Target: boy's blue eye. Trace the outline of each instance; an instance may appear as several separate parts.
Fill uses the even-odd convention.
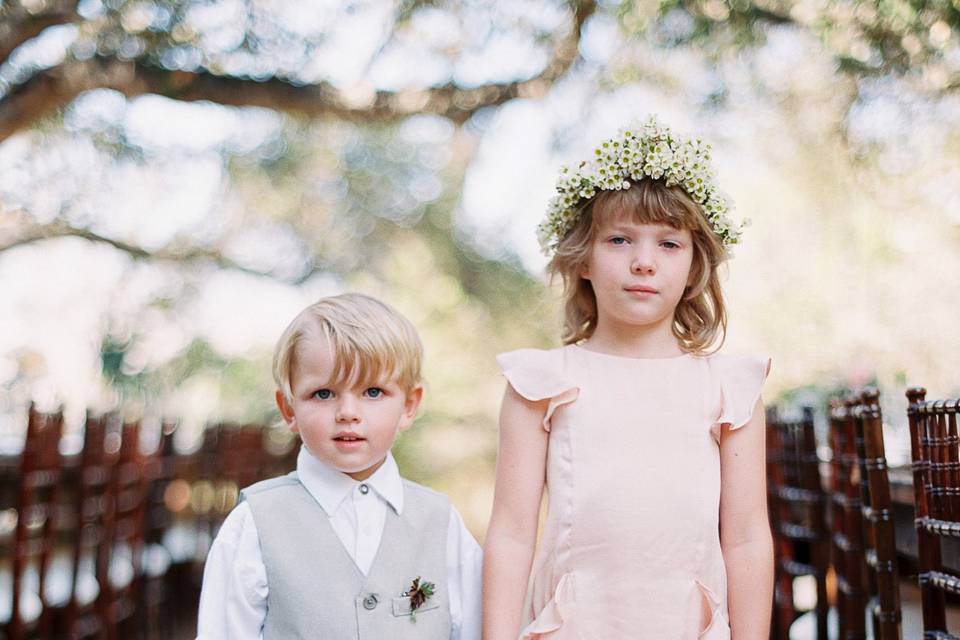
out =
[[[377,398],[381,396],[384,392],[381,388],[376,387],[372,387],[366,390],[367,396],[371,398]]]
[[[315,391],[313,395],[315,397],[322,400],[328,399],[332,397],[332,391],[328,389],[320,389]]]

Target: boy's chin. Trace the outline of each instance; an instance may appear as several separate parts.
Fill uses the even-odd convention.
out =
[[[359,481],[365,480],[378,470],[384,463],[386,459],[386,454],[373,464],[356,466],[357,465],[337,465],[333,467],[339,471]]]

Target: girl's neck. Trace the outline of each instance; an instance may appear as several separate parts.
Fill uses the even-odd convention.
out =
[[[639,327],[635,325],[621,326],[609,321],[598,321],[597,327],[591,336],[583,343],[583,347],[594,351],[632,358],[669,358],[685,354],[672,332],[672,317],[670,321],[647,327]]]

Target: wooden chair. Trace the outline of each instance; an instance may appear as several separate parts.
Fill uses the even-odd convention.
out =
[[[829,564],[829,538],[825,518],[826,496],[820,481],[812,408],[804,407],[801,421],[782,420],[774,407],[768,411],[768,491],[775,546],[775,583],[774,616],[771,633],[773,637],[788,638],[790,628],[803,612],[795,609],[793,582],[799,576],[813,576],[816,584],[817,601],[814,611],[818,639],[826,639],[828,608],[826,575]]]
[[[54,514],[56,509],[61,469],[59,445],[63,424],[62,412],[51,414],[39,413],[32,404],[29,409],[27,430],[20,468],[20,483],[17,501],[17,521],[13,536],[11,602],[10,617],[4,624],[5,635],[10,640],[19,640],[31,637],[47,638],[50,634],[51,626],[50,608],[45,603],[46,573],[54,542]]]
[[[862,507],[860,483],[861,478],[856,445],[856,431],[852,415],[853,399],[832,398],[830,402],[828,412],[828,429],[829,441],[832,452],[831,467],[831,489],[830,493],[831,521],[832,560],[837,579],[837,594],[836,601],[838,637],[847,640],[864,640],[866,636],[865,615],[865,563],[863,545]]]
[[[872,620],[873,639],[878,640],[899,640],[902,620],[892,506],[882,430],[882,419],[878,391],[873,388],[864,391],[853,405],[852,417],[856,431],[856,444],[862,507],[864,552],[870,596],[866,608]]]
[[[106,572],[98,576],[101,588],[98,604],[107,631],[106,640],[116,640],[136,637],[139,622],[137,607],[141,559],[144,541],[144,522],[146,487],[144,472],[139,450],[139,422],[124,422],[121,427],[120,447],[111,475],[110,483],[111,507],[108,513],[106,528],[109,552],[109,560],[106,565]]]
[[[76,508],[76,529],[72,565],[73,569],[71,595],[66,611],[66,635],[69,640],[80,640],[86,638],[101,638],[105,632],[104,622],[96,602],[102,586],[96,577],[106,575],[109,558],[109,548],[106,533],[106,522],[111,498],[110,493],[111,468],[107,458],[105,443],[107,417],[88,414],[85,421],[84,441],[78,477]]]
[[[919,559],[919,572],[924,639],[960,639],[948,631],[946,621],[945,594],[960,596],[960,575],[949,571],[943,565],[941,554],[941,537],[960,538],[960,452],[958,448],[957,412],[960,399],[925,401],[926,390],[922,388],[911,388],[907,392],[916,511],[915,527],[917,531]]]
[[[145,474],[147,481],[144,532],[144,547],[140,601],[141,619],[143,623],[142,636],[145,640],[164,639],[174,636],[173,622],[180,617],[180,612],[171,609],[170,569],[173,557],[164,545],[164,536],[173,523],[172,513],[168,505],[168,489],[175,475],[176,453],[173,440],[177,424],[166,422],[161,426],[161,437],[156,450],[144,460]]]

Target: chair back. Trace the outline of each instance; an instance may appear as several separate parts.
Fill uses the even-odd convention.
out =
[[[142,622],[142,639],[147,640],[160,640],[174,636],[172,621],[180,617],[180,612],[173,608],[170,584],[172,556],[164,544],[164,535],[173,525],[173,515],[169,503],[176,499],[167,493],[174,479],[176,456],[174,437],[177,424],[165,421],[161,426],[160,440],[155,451],[145,458],[146,494],[144,533],[144,550],[139,604]]]
[[[852,415],[855,402],[853,398],[832,398],[829,404],[828,415],[828,435],[832,453],[831,464],[831,489],[830,493],[832,558],[837,580],[837,603],[838,637],[850,640],[862,640],[866,639],[865,610],[865,567],[861,505],[860,470],[856,444],[856,431]]]
[[[97,604],[97,597],[103,585],[97,580],[98,576],[106,575],[109,558],[109,547],[106,529],[106,523],[112,497],[110,493],[111,470],[106,451],[106,417],[88,413],[85,420],[84,442],[79,464],[75,508],[76,524],[73,549],[71,594],[66,613],[66,625],[68,636],[72,640],[101,637],[104,627]]]
[[[946,625],[945,594],[960,596],[960,575],[946,569],[942,562],[941,538],[960,538],[960,462],[958,448],[957,414],[959,399],[926,401],[926,389],[913,387],[907,391],[908,409],[913,465],[919,569],[924,638],[959,638],[948,633]]]
[[[829,536],[825,520],[826,497],[820,479],[812,408],[804,407],[801,420],[792,421],[781,418],[775,408],[768,410],[768,488],[776,553],[775,574],[774,622],[772,632],[777,637],[788,637],[790,625],[803,613],[795,608],[793,584],[794,579],[801,576],[811,576],[815,579],[817,600],[815,608],[817,637],[826,640],[828,604],[826,584],[826,575],[829,563]]]
[[[864,551],[870,596],[867,606],[873,625],[873,637],[877,640],[896,640],[900,638],[901,615],[899,585],[892,505],[882,430],[882,417],[877,389],[867,389],[859,397],[853,408],[852,416],[856,430],[856,442],[864,533]]]
[[[54,543],[54,517],[57,505],[61,471],[59,444],[63,427],[62,411],[50,414],[40,412],[31,404],[28,414],[27,432],[20,465],[20,483],[17,501],[17,522],[14,532],[12,575],[12,606],[7,628],[7,637],[11,640],[19,640],[34,632],[41,638],[50,634],[50,610],[45,601],[47,571]],[[39,612],[28,611],[39,606]]]
[[[105,575],[100,576],[101,588],[100,605],[107,629],[107,640],[135,637],[138,623],[136,616],[142,552],[144,544],[144,523],[146,496],[146,485],[143,461],[139,451],[139,436],[140,424],[136,421],[125,421],[120,427],[120,447],[111,473],[110,490],[112,507],[107,517],[107,536],[110,556]]]

